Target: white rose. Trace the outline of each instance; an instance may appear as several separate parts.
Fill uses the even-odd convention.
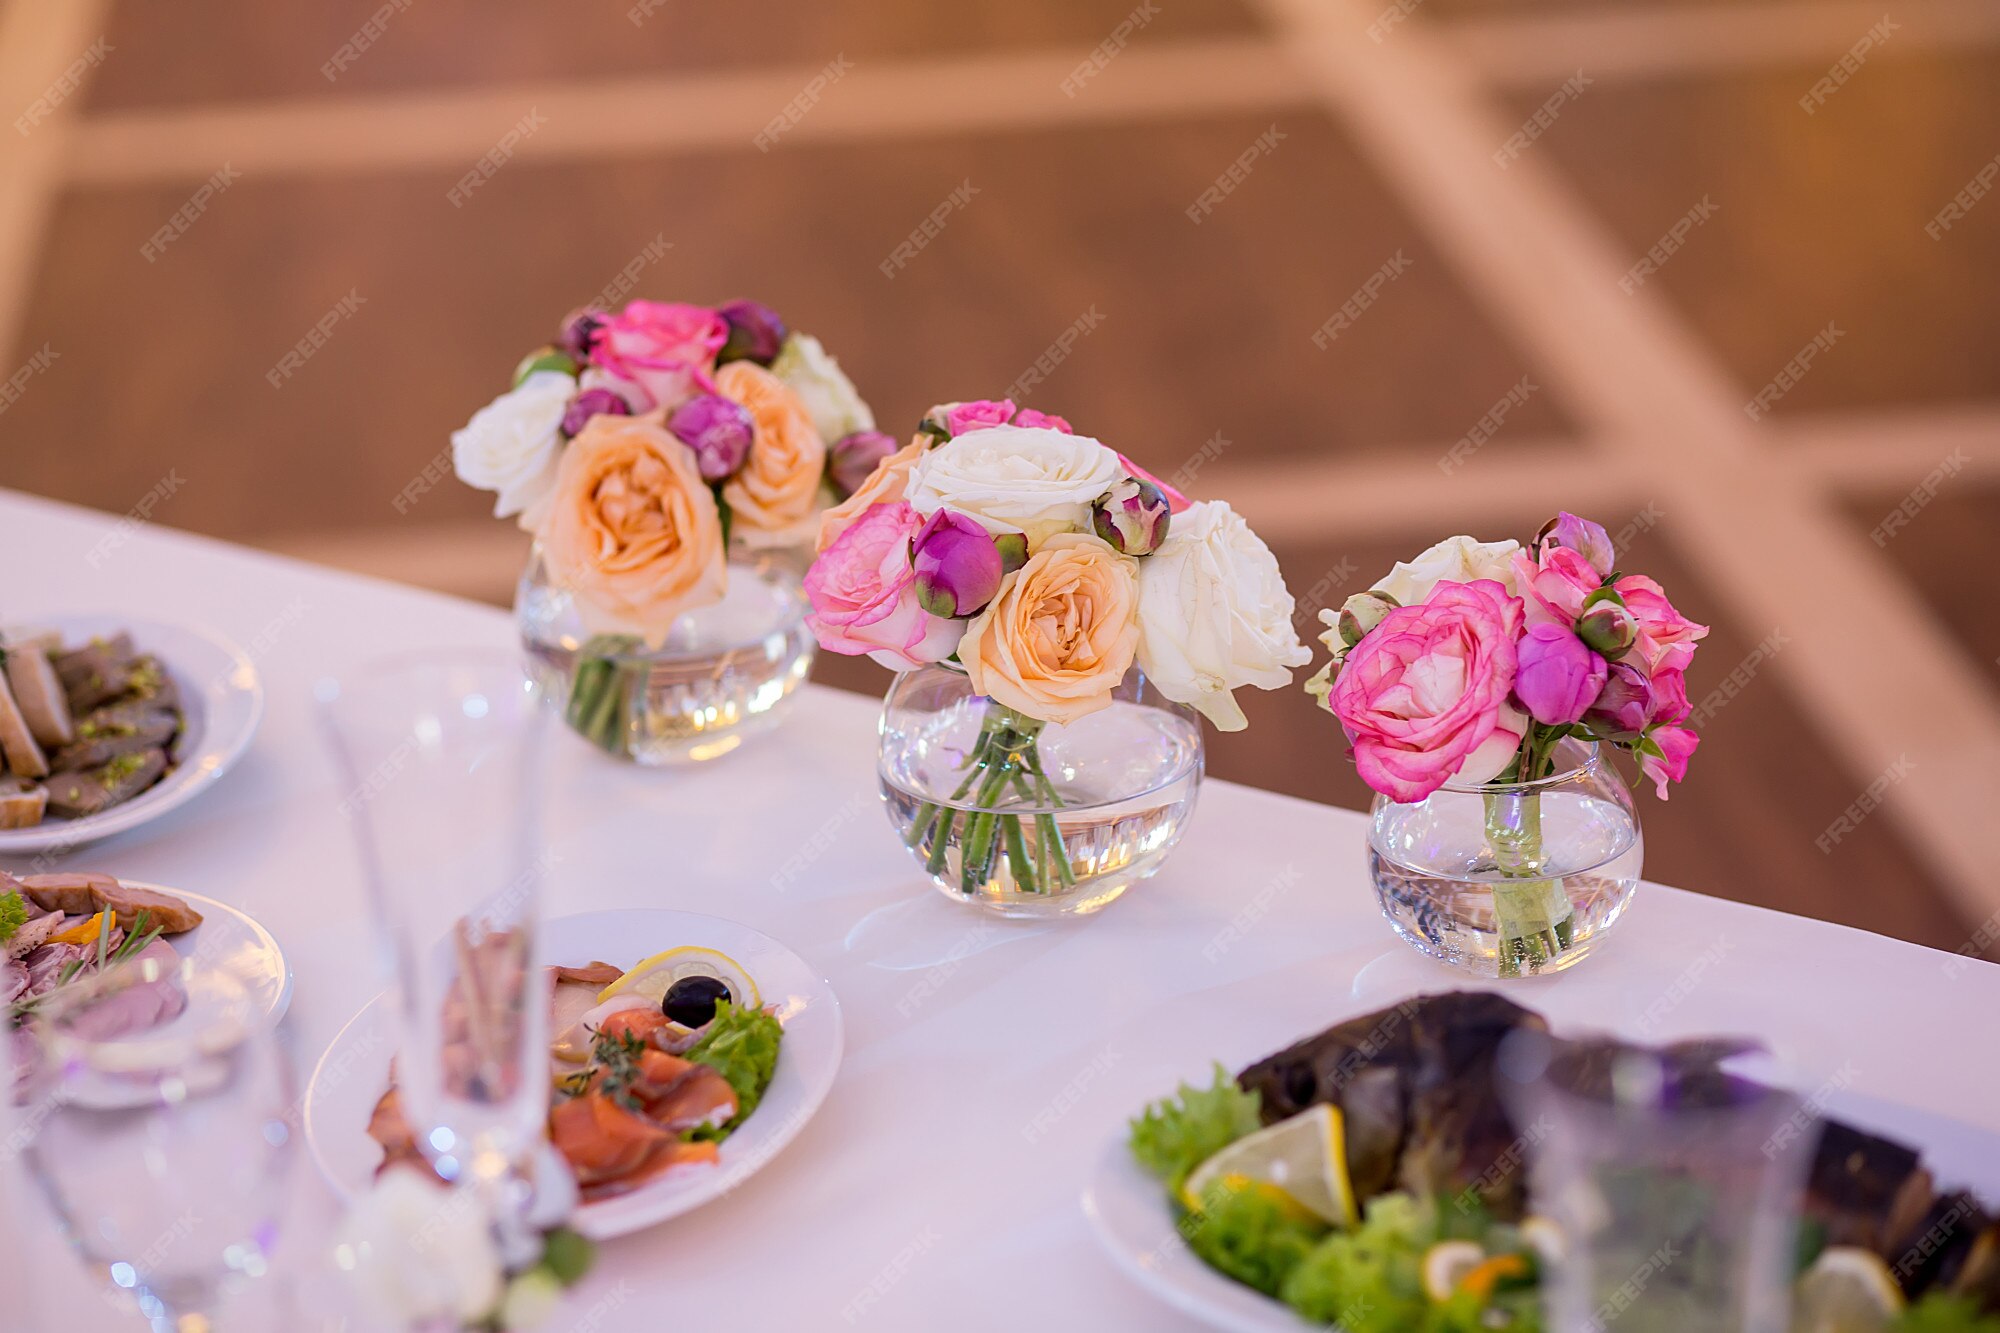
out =
[[[1056,533],[1089,529],[1091,503],[1126,475],[1116,453],[1094,439],[1046,428],[999,425],[970,430],[921,455],[909,474],[904,497],[925,517],[943,506],[967,515],[992,532],[1025,531],[1033,548]]]
[[[1402,607],[1423,604],[1438,582],[1470,582],[1485,579],[1501,582],[1512,596],[1520,593],[1511,562],[1512,555],[1521,549],[1519,542],[1511,540],[1484,544],[1464,535],[1444,539],[1410,561],[1397,563],[1385,577],[1369,587],[1389,593]],[[1330,626],[1335,621],[1322,615]]]
[[[554,490],[560,444],[559,428],[566,405],[578,386],[575,380],[560,371],[543,370],[528,375],[521,384],[484,407],[451,437],[454,470],[460,479],[475,488],[497,492],[495,517],[523,514],[523,527],[530,527]]]
[[[1166,539],[1154,554],[1140,560],[1139,643],[1137,658],[1144,672],[1166,698],[1195,707],[1222,731],[1242,730],[1248,722],[1230,691],[1246,684],[1272,690],[1290,684],[1293,668],[1306,664],[1311,656],[1293,629],[1294,602],[1271,550],[1224,501],[1202,501],[1172,516]]]
[[[788,336],[772,364],[770,371],[800,397],[816,430],[828,446],[853,432],[875,429],[874,414],[835,360],[813,336],[795,332]]]
[[[336,1257],[342,1268],[350,1270],[360,1295],[383,1321],[399,1326],[437,1319],[470,1322],[489,1314],[501,1299],[504,1277],[488,1214],[469,1189],[450,1189],[412,1167],[395,1167],[353,1202],[341,1226]]]

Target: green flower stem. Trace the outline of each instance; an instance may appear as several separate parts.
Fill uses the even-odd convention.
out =
[[[1029,853],[1019,816],[1010,814],[1003,816],[1009,861],[1012,868],[1017,889],[1022,892],[1032,893],[1041,892],[1039,879]]]
[[[1499,976],[1510,977],[1537,973],[1571,946],[1573,935],[1573,911],[1559,881],[1545,877],[1540,792],[1491,791],[1484,794],[1486,834],[1500,872],[1509,882],[1495,883],[1493,893]]]
[[[946,866],[946,858],[950,844],[952,827],[960,812],[953,809],[944,809],[933,835],[933,840],[926,861],[926,869],[932,876],[942,876]]]
[[[645,662],[625,660],[638,641],[626,636],[596,636],[582,646],[572,678],[564,716],[568,726],[601,748],[620,756],[629,753],[629,717],[638,692],[646,687],[650,667]]]
[[[927,871],[940,879],[949,871],[949,850],[956,844],[960,854],[957,878],[959,891],[969,896],[989,886],[1001,854],[1006,856],[1016,891],[1034,893],[1075,885],[1076,877],[1053,814],[1034,813],[1037,835],[1032,845],[1026,834],[1023,815],[1000,808],[1005,800],[1018,799],[1027,804],[1064,804],[1042,766],[1036,744],[1043,722],[989,701],[978,738],[965,759],[962,778],[948,799],[920,804],[906,838],[907,845],[924,851]]]

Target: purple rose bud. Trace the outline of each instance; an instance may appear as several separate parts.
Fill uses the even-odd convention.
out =
[[[1349,647],[1355,646],[1393,610],[1401,604],[1390,594],[1376,589],[1350,595],[1344,602],[1337,618],[1337,628],[1342,641]]]
[[[722,305],[717,311],[728,324],[728,335],[716,358],[718,365],[737,360],[747,360],[768,367],[777,356],[788,331],[781,317],[769,307],[755,301],[737,300]]]
[[[978,612],[998,593],[1004,572],[1002,555],[993,535],[969,517],[942,508],[932,514],[912,540],[912,567],[918,604],[932,615],[949,618],[967,617]]]
[[[1092,505],[1092,517],[1095,534],[1124,555],[1144,556],[1158,549],[1166,537],[1171,517],[1170,504],[1163,490],[1153,481],[1127,478],[1118,482]]]
[[[1635,643],[1638,631],[1638,620],[1615,591],[1606,587],[1587,598],[1576,624],[1576,632],[1586,645],[1607,659],[1614,661],[1624,656]]]
[[[624,398],[612,390],[599,387],[582,390],[572,397],[566,407],[560,428],[561,434],[566,438],[573,438],[582,431],[592,417],[600,415],[630,415],[631,408]]]
[[[898,447],[892,437],[880,431],[867,430],[851,433],[834,442],[829,451],[829,475],[842,499],[858,491],[880,462],[896,452]]]
[[[590,308],[584,308],[573,312],[563,320],[555,347],[579,364],[587,361],[593,336],[605,318],[605,312]]]
[[[1584,557],[1601,578],[1610,576],[1615,566],[1616,551],[1605,529],[1595,522],[1578,517],[1565,511],[1545,524],[1537,536],[1537,545],[1544,549],[1550,546],[1564,547],[1575,551]]]
[[[698,394],[678,406],[666,420],[668,430],[695,453],[700,474],[708,482],[720,481],[734,474],[747,458],[755,433],[754,423],[747,409],[732,399],[716,394]]]
[[[1603,658],[1588,648],[1569,628],[1551,621],[1531,625],[1518,644],[1514,692],[1531,716],[1546,725],[1556,726],[1579,721],[1597,699],[1607,681],[1607,666]]]
[[[1595,722],[1608,725],[1610,730],[1635,734],[1646,726],[1653,710],[1654,692],[1648,677],[1635,667],[1619,663],[1609,666],[1606,682],[1596,701],[1588,711],[1588,716]]]

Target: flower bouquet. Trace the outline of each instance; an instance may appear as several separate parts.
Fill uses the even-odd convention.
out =
[[[1597,748],[1626,751],[1665,800],[1668,782],[1682,780],[1695,747],[1684,674],[1707,628],[1679,614],[1653,579],[1616,570],[1617,552],[1603,527],[1565,512],[1543,527],[1528,550],[1512,540],[1486,544],[1461,535],[1440,543],[1322,617],[1333,659],[1305,686],[1342,722],[1361,777],[1380,794],[1373,850],[1377,882],[1393,921],[1412,881],[1490,884],[1497,973],[1510,976],[1564,965],[1588,931],[1609,925],[1610,915],[1579,922],[1565,878],[1596,887],[1616,881],[1611,916],[1624,905],[1638,874],[1638,832],[1621,783],[1598,784]],[[1482,821],[1455,841],[1447,818],[1396,825],[1398,836],[1383,838],[1387,809],[1411,812],[1442,791],[1477,794]],[[1445,929],[1418,910],[1411,938],[1422,948],[1447,944]],[[1414,860],[1440,847],[1470,850],[1450,869]],[[1560,797],[1565,819],[1545,835],[1542,808]]]
[[[648,741],[679,742],[781,699],[804,677],[811,642],[801,629],[793,652],[768,647],[772,633],[795,627],[804,607],[782,556],[810,548],[820,509],[850,492],[896,446],[876,430],[869,408],[821,345],[757,302],[738,301],[716,308],[635,299],[616,312],[585,308],[565,320],[555,342],[528,355],[515,370],[514,385],[451,437],[455,472],[469,485],[496,493],[495,516],[512,517],[537,540],[520,610],[531,655],[566,696],[565,717],[574,729],[612,753],[649,759]],[[734,694],[717,697],[723,679],[740,682]],[[732,650],[768,661],[730,660]],[[732,572],[749,586],[732,589]]]
[[[809,626],[825,650],[869,657],[901,674],[885,711],[883,783],[907,843],[942,888],[991,901],[1090,889],[1090,911],[1156,866],[1177,836],[1200,770],[1199,726],[1170,712],[1195,709],[1226,731],[1247,725],[1232,692],[1245,684],[1278,689],[1310,658],[1292,628],[1293,603],[1271,551],[1223,501],[1194,502],[1060,417],[985,399],[933,407],[908,445],[882,461],[849,497],[821,516],[817,557],[805,577]],[[953,673],[920,701],[918,674]],[[940,729],[971,716],[978,725],[954,734]]]

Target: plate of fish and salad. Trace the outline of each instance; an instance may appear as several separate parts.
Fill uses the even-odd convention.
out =
[[[1542,1282],[1570,1250],[1560,1225],[1531,1211],[1520,1103],[1509,1104],[1499,1076],[1518,1033],[1607,1082],[1632,1054],[1673,1073],[1677,1116],[1725,1105],[1731,1090],[1772,1091],[1722,1071],[1755,1044],[1716,1038],[1647,1048],[1603,1036],[1554,1036],[1541,1016],[1490,991],[1427,995],[1345,1021],[1231,1074],[1224,1068],[1145,1107],[1103,1152],[1082,1205],[1115,1264],[1167,1304],[1216,1328],[1284,1333],[1332,1325],[1357,1333],[1538,1333],[1544,1326]],[[1827,1115],[1801,1164],[1804,1175],[1791,1327],[1794,1333],[2000,1333],[2000,1141],[1977,1129],[1905,1108],[1869,1105],[1868,1118],[1928,1144],[1929,1151]],[[1621,1330],[1695,1327],[1680,1316],[1710,1294],[1700,1250],[1713,1239],[1689,1229],[1675,1251],[1696,1261],[1634,1268],[1643,1291],[1614,1314]],[[1701,1201],[1673,1196],[1700,1183],[1633,1169],[1630,1185],[1648,1208],[1700,1217]],[[1712,1161],[1702,1130],[1692,1137],[1694,1158]]]
[[[137,827],[183,805],[217,780],[246,750],[262,717],[263,693],[256,671],[240,648],[205,630],[129,617],[70,615],[0,632],[0,854],[66,849]]]
[[[539,947],[550,987],[548,1140],[577,1181],[581,1203],[567,1224],[595,1241],[623,1235],[684,1213],[732,1190],[770,1161],[804,1127],[830,1090],[843,1050],[843,1018],[831,987],[794,951],[747,926],[717,918],[665,909],[629,909],[571,915],[542,922]],[[405,1163],[430,1170],[400,1112],[388,1033],[396,1020],[386,996],[377,996],[334,1038],[306,1089],[303,1125],[316,1162],[333,1187],[350,1198],[364,1191],[380,1171]]]
[[[289,1005],[293,976],[278,943],[262,925],[236,909],[197,893],[97,873],[71,872],[15,877],[0,871],[0,1007],[5,1013],[4,1031],[17,1031],[41,1006],[114,971],[129,969],[131,983],[93,1009],[87,1033],[93,1040],[115,1040],[167,1029],[186,1007],[178,977],[185,963],[226,967],[245,985],[250,1002],[275,1022]],[[26,1052],[16,1047],[12,1061],[18,1067]]]

